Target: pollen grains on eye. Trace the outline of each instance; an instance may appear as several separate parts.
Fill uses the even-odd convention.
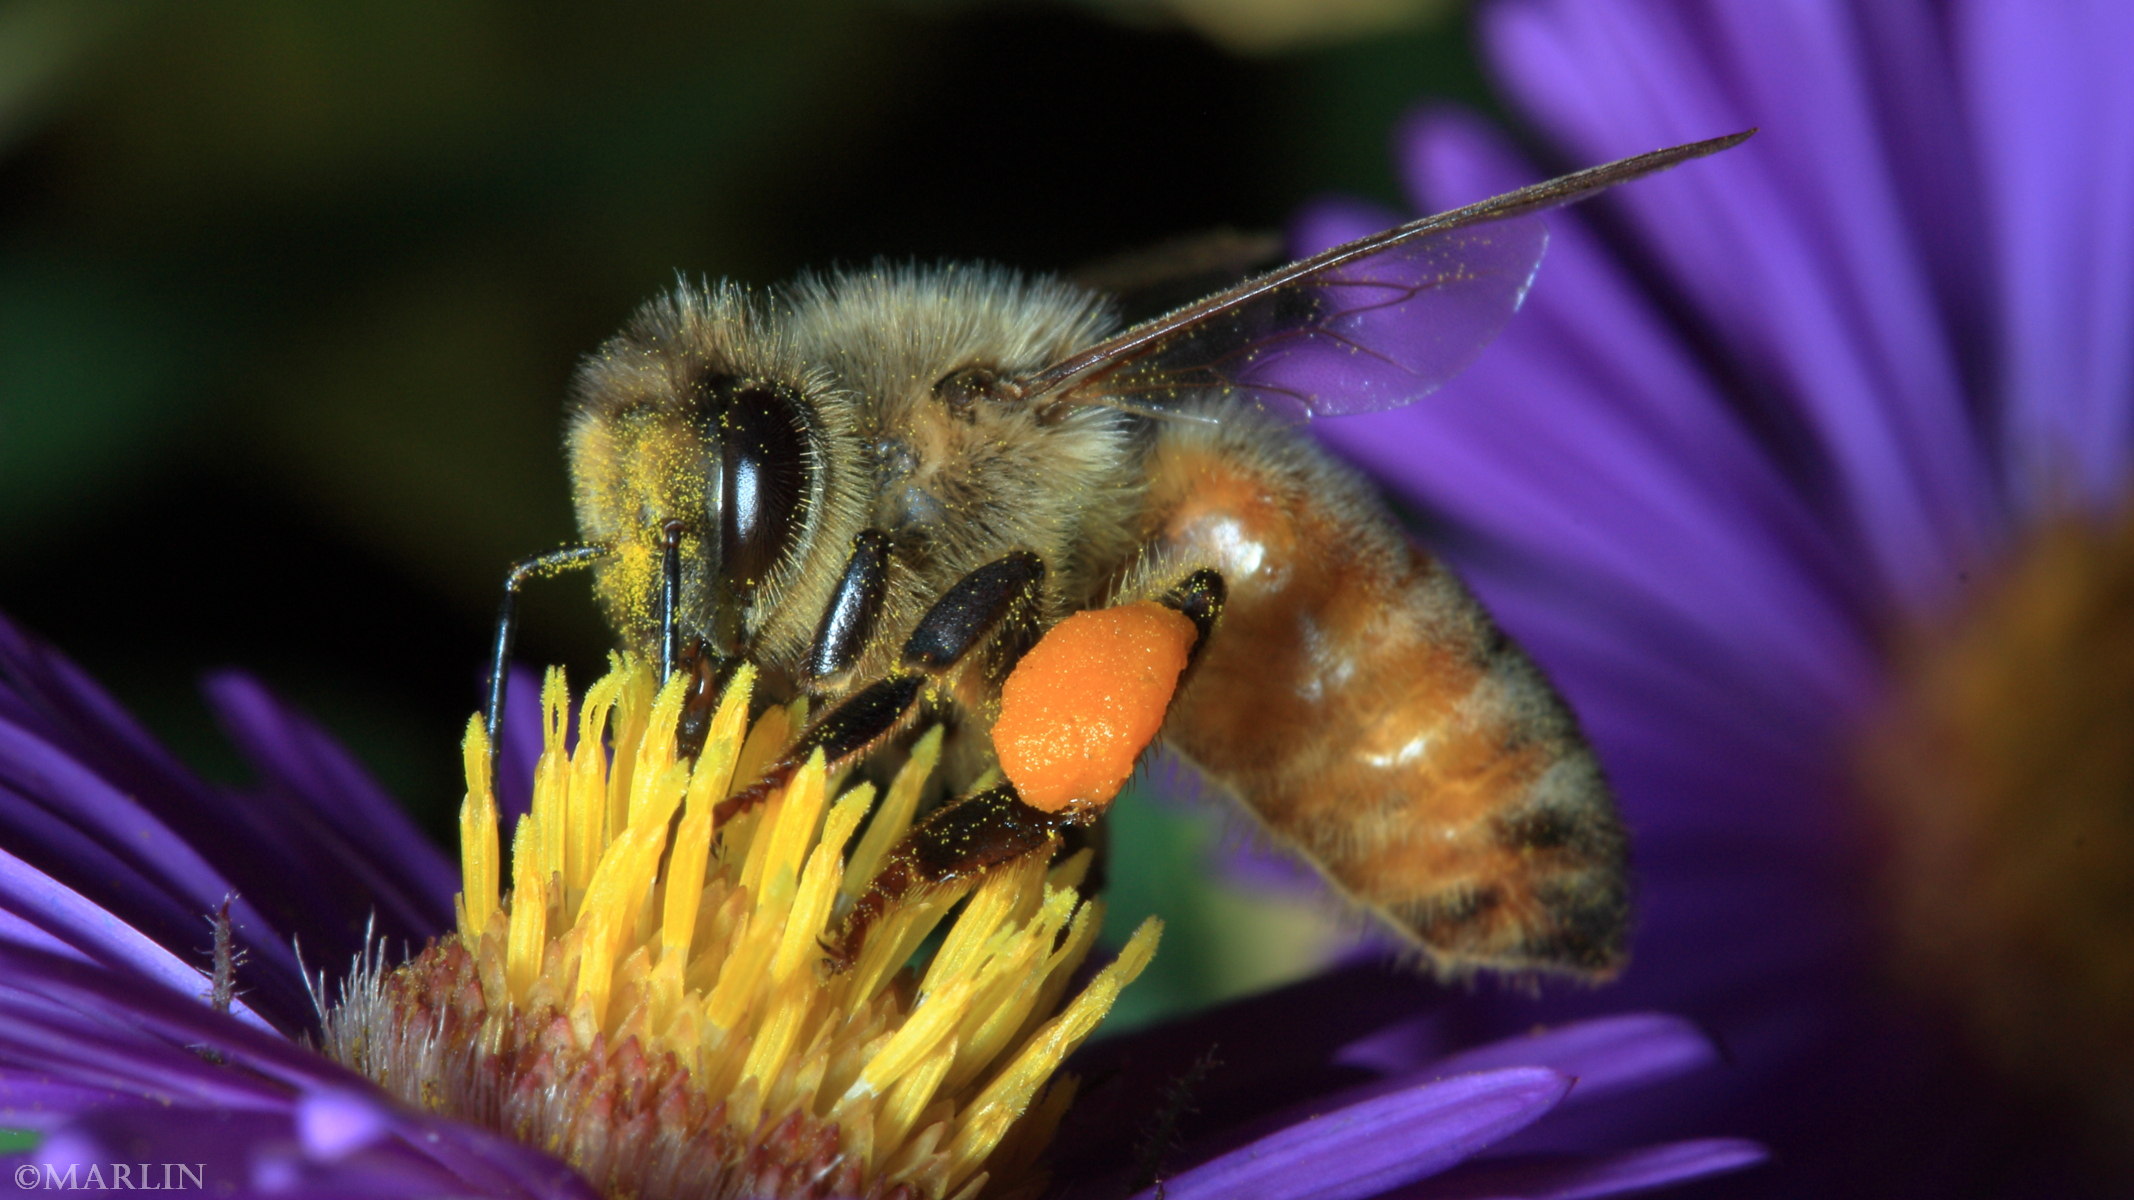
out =
[[[1102,904],[1078,894],[1087,854],[1050,868],[1039,858],[905,900],[883,915],[851,970],[826,973],[821,948],[839,916],[906,828],[941,751],[938,731],[921,738],[854,844],[877,797],[871,783],[837,790],[819,755],[762,806],[714,829],[713,808],[789,742],[801,713],[776,707],[749,723],[750,669],[728,686],[697,759],[678,759],[674,735],[683,695],[680,679],[656,693],[647,665],[624,657],[582,697],[570,740],[572,701],[559,670],[546,679],[544,738],[530,811],[514,827],[507,869],[480,721],[468,726],[458,927],[398,969],[366,964],[324,1017],[325,1050],[412,1104],[491,1127],[565,1159],[606,1195],[641,1197],[951,1197],[1034,1194],[1046,1182],[1038,1160],[1076,1090],[1073,1078],[1051,1076],[1151,958],[1161,929],[1152,919],[1071,999],[1066,993],[1101,924]],[[958,902],[968,900],[928,960],[912,955]]]

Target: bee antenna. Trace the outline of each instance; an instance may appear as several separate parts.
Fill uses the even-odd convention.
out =
[[[662,586],[660,602],[660,618],[661,630],[659,679],[662,687],[671,678],[678,658],[678,616],[681,582],[680,545],[685,526],[681,520],[669,520],[662,526]]]
[[[515,562],[507,573],[493,641],[484,722],[488,742],[492,780],[500,748],[501,725],[504,712],[507,669],[517,629],[516,607],[519,591],[527,580],[587,565],[607,553],[607,547],[575,545]]]

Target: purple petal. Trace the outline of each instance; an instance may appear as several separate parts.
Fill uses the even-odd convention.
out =
[[[2073,497],[2107,512],[2123,501],[2134,448],[2134,257],[2134,82],[2125,64],[2125,47],[2134,44],[2134,8],[2111,0],[2040,7],[2007,0],[1980,0],[1957,6],[1957,36],[1971,89],[1969,102],[1993,235],[1987,241],[1999,282],[2002,416],[2009,490],[2032,512]]]
[[[1736,152],[1624,189],[1619,202],[1673,282],[1694,300],[1738,360],[1787,393],[1768,409],[1778,419],[1807,418],[1818,458],[1834,467],[1846,510],[1887,592],[1902,596],[1932,594],[1947,585],[1946,564],[1967,561],[1987,538],[1983,457],[1956,378],[1947,336],[1937,325],[1925,274],[1914,261],[1882,252],[1905,239],[1879,235],[1904,227],[1886,173],[1860,145],[1853,48],[1828,24],[1799,18],[1810,6],[1736,6],[1714,21],[1697,10],[1611,3],[1505,5],[1491,25],[1498,63],[1541,121],[1584,153],[1599,157],[1762,123],[1765,134]],[[1778,107],[1762,91],[1771,72],[1783,73],[1788,106]],[[1838,143],[1837,171],[1822,166],[1820,137]],[[1851,253],[1871,259],[1864,269],[1848,262]],[[1856,190],[1863,216],[1846,207]]]
[[[1986,261],[1978,251],[1978,232],[1984,228],[1978,172],[1969,143],[1969,122],[1951,119],[1965,104],[1943,16],[1947,5],[1934,0],[1885,0],[1879,3],[1850,5],[1848,13],[1861,27],[1862,76],[1873,91],[1883,133],[1881,142],[1910,232],[1933,277],[1938,303],[1953,330],[1981,330],[1986,325],[1983,306],[1991,286]],[[1965,361],[1975,366],[1976,346]]]
[[[1511,1138],[1495,1153],[1580,1151],[1625,1140],[1626,1132],[1616,1128],[1625,1110],[1649,1120],[1656,1105],[1625,1100],[1623,1094],[1717,1067],[1721,1057],[1709,1037],[1689,1022],[1662,1014],[1630,1014],[1594,1018],[1446,1054],[1450,1026],[1440,1015],[1404,1022],[1344,1048],[1336,1060],[1384,1075],[1389,1080],[1426,1071],[1431,1076],[1518,1066],[1544,1067],[1574,1080],[1574,1089],[1550,1120]],[[1351,1090],[1351,1097],[1390,1091],[1395,1084],[1385,1082]],[[1631,1123],[1627,1137],[1652,1137],[1650,1126]],[[1683,1124],[1662,1127],[1682,1132]]]
[[[1609,1154],[1528,1158],[1471,1163],[1397,1194],[1399,1200],[1581,1200],[1634,1193],[1741,1170],[1764,1161],[1768,1154],[1755,1143],[1733,1139],[1709,1139],[1674,1143]]]
[[[1810,226],[1827,305],[1844,315],[1852,351],[1897,432],[1905,473],[1914,479],[1945,540],[1925,562],[1941,567],[1966,561],[1984,549],[1992,497],[1980,427],[1964,396],[1953,340],[1971,333],[1944,326],[1922,250],[1916,243],[1882,134],[1863,38],[1848,4],[1713,7],[1722,36],[1747,77],[1754,111],[1773,116],[1774,150],[1784,155],[1784,177]]]
[[[92,1170],[105,1187],[143,1188],[142,1170],[156,1190],[194,1190],[227,1195],[298,1195],[395,1198],[412,1196],[555,1197],[591,1198],[591,1190],[555,1161],[531,1170],[524,1151],[470,1129],[433,1121],[412,1125],[399,1137],[338,1158],[313,1157],[299,1139],[289,1114],[134,1106],[102,1110],[52,1133],[29,1160],[46,1172],[43,1179],[65,1178],[70,1167],[79,1187],[89,1187]],[[490,1154],[468,1154],[470,1145],[494,1143]],[[114,1185],[114,1175],[124,1169],[132,1176],[130,1183]]]
[[[0,1052],[19,1065],[40,1061],[53,1070],[67,1063],[110,1080],[128,1080],[178,1096],[197,1096],[203,1103],[263,1103],[274,1085],[309,1088],[328,1084],[360,1089],[369,1085],[338,1066],[274,1034],[245,1025],[195,999],[160,989],[151,989],[84,963],[0,944]],[[212,1064],[192,1047],[210,1047],[226,1061],[245,1064],[249,1071],[234,1071]]]
[[[64,951],[115,970],[135,972],[181,995],[203,995],[209,983],[201,970],[175,957],[163,946],[6,851],[0,849],[0,939],[49,950]],[[266,1030],[268,1024],[240,999],[232,1005],[233,1015]]]
[[[208,698],[231,738],[261,775],[262,794],[245,803],[255,820],[279,829],[288,857],[319,876],[307,890],[307,924],[292,929],[321,952],[334,956],[357,952],[376,912],[375,935],[392,940],[421,940],[451,926],[451,899],[458,886],[456,866],[416,828],[409,816],[328,735],[272,698],[255,680],[237,673],[222,673],[207,681]]]
[[[219,1186],[240,1193],[283,1185],[326,1194],[540,1196],[591,1197],[583,1181],[553,1158],[457,1122],[409,1113],[362,1078],[275,1035],[249,1028],[190,1000],[129,985],[92,966],[0,945],[0,1122],[48,1132],[38,1161],[68,1163],[163,1161],[209,1164]]]
[[[161,748],[112,698],[58,652],[32,638],[0,614],[0,719],[20,726],[74,758],[97,763],[98,772],[128,794],[146,798],[168,798],[179,820],[177,827],[188,836],[214,833],[213,816],[194,812],[185,804],[213,792]]]
[[[0,720],[0,830],[12,854],[167,948],[205,945],[203,918],[239,889],[148,807],[150,798],[119,792],[107,779],[53,744],[12,721]],[[249,896],[239,892],[230,909],[232,925],[253,964],[258,1006],[277,1020],[301,1021],[309,1009],[289,941]]]
[[[211,685],[226,722],[266,778],[258,794],[233,793],[204,784],[177,765],[68,662],[0,619],[0,837],[21,860],[178,956],[205,944],[202,920],[231,895],[230,920],[249,964],[241,979],[253,1007],[286,1030],[304,1027],[313,1017],[293,942],[335,964],[357,955],[370,934],[407,941],[426,938],[449,924],[453,872],[448,862],[340,749],[308,723],[278,708],[253,684],[228,676]]]
[[[1164,1181],[1163,1195],[1171,1200],[1281,1198],[1285,1200],[1343,1200],[1374,1195],[1443,1170],[1533,1122],[1559,1103],[1571,1082],[1555,1072],[1533,1068],[1515,1068],[1456,1077],[1385,1095],[1298,1122]],[[1154,1197],[1154,1188],[1140,1194]]]
[[[1063,1123],[1050,1157],[1063,1177],[1096,1177],[1119,1168],[1132,1154],[1116,1132],[1124,1128],[1145,1128],[1164,1104],[1163,1095],[1182,1080],[1196,1077],[1194,1110],[1182,1117],[1178,1133],[1183,1141],[1222,1136],[1288,1108],[1300,1097],[1324,1095],[1376,1081],[1382,1077],[1364,1066],[1336,1062],[1343,1045],[1440,1006],[1445,992],[1411,973],[1376,962],[1341,969],[1153,1028],[1097,1041],[1076,1055],[1072,1069],[1088,1082]]]
[[[1520,1038],[1507,1039],[1450,1056],[1437,1064],[1436,1070],[1445,1073],[1487,1070],[1513,1066],[1541,1066],[1573,1078],[1572,1103],[1585,1104],[1631,1089],[1640,1088],[1718,1064],[1719,1054],[1707,1035],[1690,1022],[1674,1016],[1648,1013],[1595,1018]]]
[[[330,1089],[305,1095],[297,1106],[296,1121],[299,1134],[307,1154],[328,1160],[337,1159],[374,1144],[390,1134],[393,1122],[376,1096]]]
[[[127,1189],[162,1190],[166,1171],[171,1178],[171,1190],[199,1190],[241,1195],[254,1193],[253,1147],[287,1140],[288,1122],[285,1114],[134,1105],[98,1110],[48,1134],[27,1161],[44,1172],[45,1186],[57,1186],[51,1180],[73,1178],[77,1187],[98,1190]],[[112,1177],[122,1170],[130,1177],[138,1170],[152,1177],[152,1186],[118,1182]]]

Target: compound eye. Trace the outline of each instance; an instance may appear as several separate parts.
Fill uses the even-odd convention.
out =
[[[706,387],[705,410],[720,456],[716,518],[719,528],[721,573],[725,584],[744,603],[793,547],[809,500],[812,467],[801,399],[790,388],[761,381],[723,380]]]

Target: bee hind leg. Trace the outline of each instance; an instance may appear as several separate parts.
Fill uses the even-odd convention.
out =
[[[1095,812],[1047,812],[1025,803],[1010,783],[1002,782],[932,813],[912,829],[892,849],[865,892],[856,899],[834,939],[825,943],[826,964],[833,973],[850,968],[857,960],[869,930],[891,906],[915,894],[962,879],[980,875],[1035,853],[1050,854],[1059,847],[1063,832],[1094,818]]]
[[[1204,567],[1191,572],[1182,580],[1155,599],[1160,603],[1186,616],[1194,625],[1197,637],[1188,654],[1188,673],[1199,658],[1220,616],[1227,596],[1227,586],[1219,570]]]
[[[1002,722],[995,730],[1003,767],[1012,778],[932,814],[903,837],[848,913],[836,937],[825,946],[827,964],[835,972],[855,963],[869,929],[893,904],[915,893],[994,870],[1032,854],[1051,856],[1080,842],[1102,852],[1100,817],[1148,741],[1146,737],[1121,743],[1100,738],[1084,741],[1061,762],[1026,763],[1034,774],[1018,776],[1010,751],[1018,734],[1008,733],[1010,696],[1004,694]],[[1185,671],[1219,620],[1227,589],[1220,573],[1201,568],[1153,598],[1154,602],[1185,616],[1192,626],[1192,644],[1184,650]],[[1025,660],[1037,676],[1036,690],[1072,686],[1088,673],[1110,679],[1100,646],[1083,640],[1065,649],[1054,663],[1041,648]],[[1146,717],[1146,734],[1152,738],[1176,688],[1132,697],[1117,689],[1100,689],[1108,701]],[[1039,745],[1055,744],[1062,722],[1076,724],[1087,714],[1071,707],[1067,712],[1044,712],[1022,725]],[[1112,759],[1117,771],[1101,784],[1084,777],[1070,764],[1087,759]],[[1103,617],[1105,613],[1083,613],[1056,628],[1062,633],[1077,620]],[[1017,790],[1016,778],[1034,789],[1035,804]],[[1049,795],[1064,778],[1076,784],[1063,795]],[[1094,861],[1086,886],[1094,888],[1102,863]],[[1132,713],[1109,712],[1114,728]],[[1139,673],[1140,665],[1129,656],[1128,674]]]
[[[948,590],[919,621],[905,644],[900,670],[857,690],[812,722],[758,780],[719,803],[714,820],[721,824],[760,803],[785,783],[820,749],[832,769],[857,757],[900,728],[917,705],[928,682],[960,667],[975,651],[998,645],[1005,671],[1028,644],[1027,628],[1035,615],[1045,575],[1043,560],[1031,552],[1017,551],[976,569]]]
[[[1193,625],[1196,637],[1187,652],[1187,664],[1177,684],[1181,689],[1190,678],[1220,618],[1227,595],[1227,585],[1219,570],[1203,567],[1182,576],[1145,577],[1143,585],[1122,590],[1116,600],[1124,604],[1142,595],[1185,616]],[[1084,884],[1086,891],[1102,892],[1108,877],[1109,845],[1108,824],[1088,823],[1065,828],[1060,855],[1070,855],[1086,847],[1093,853]],[[1176,578],[1176,582],[1164,587],[1161,578]]]

